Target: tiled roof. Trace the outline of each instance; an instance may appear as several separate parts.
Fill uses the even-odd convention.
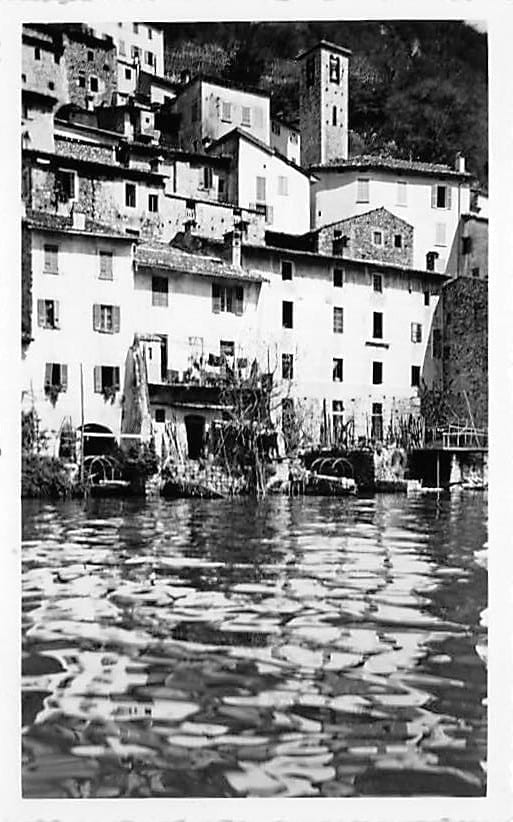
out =
[[[312,166],[310,170],[343,170],[372,168],[415,173],[432,176],[462,178],[470,179],[474,176],[467,172],[460,172],[447,165],[388,157],[382,157],[378,155],[359,155],[346,159],[338,159],[322,164]]]
[[[362,218],[368,217],[372,214],[379,215],[387,214],[392,218],[394,222],[400,223],[413,228],[412,224],[394,214],[384,207],[379,207],[361,213],[353,214],[347,217],[334,221],[311,230],[308,234],[313,235],[333,226],[338,225],[343,223],[354,222]]]
[[[301,174],[309,178],[311,177],[310,171],[299,166],[275,149],[255,136],[255,135],[238,127],[236,127],[220,137],[209,146],[209,150],[215,146],[222,145],[234,138],[243,139],[259,148],[268,154],[275,156]]]
[[[135,237],[127,235],[124,231],[120,231],[108,224],[103,224],[86,217],[84,229],[73,226],[72,217],[27,209],[25,217],[26,222],[29,227],[85,235],[101,235],[133,241]]]
[[[228,279],[241,281],[262,282],[266,278],[260,273],[246,269],[236,267],[217,257],[192,254],[165,244],[156,244],[144,244],[137,247],[136,252],[136,262],[139,266],[163,268],[181,272],[214,278]]]

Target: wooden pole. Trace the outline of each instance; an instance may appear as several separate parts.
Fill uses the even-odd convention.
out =
[[[82,487],[84,482],[84,397],[83,374],[83,365],[84,364],[80,363],[80,386],[81,408],[81,456],[80,475],[80,479]]]
[[[440,487],[440,453],[437,449],[436,466],[436,486],[438,490]]]

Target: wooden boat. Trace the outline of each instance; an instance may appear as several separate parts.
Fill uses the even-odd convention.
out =
[[[124,480],[104,479],[90,485],[90,494],[94,497],[102,497],[125,496],[130,492],[131,482]]]

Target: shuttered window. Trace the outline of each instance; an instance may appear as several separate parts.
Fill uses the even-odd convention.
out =
[[[334,287],[343,287],[344,277],[344,272],[342,268],[333,268],[333,283]]]
[[[373,337],[377,339],[383,339],[383,314],[380,312],[373,312]]]
[[[38,299],[37,304],[38,326],[49,329],[59,329],[59,301],[51,300]]]
[[[220,313],[222,312],[233,313],[239,316],[243,314],[244,306],[244,290],[242,286],[227,286],[216,283],[212,283],[212,309],[213,313]]]
[[[244,126],[251,126],[251,108],[249,107],[242,106],[242,115],[241,124]]]
[[[105,333],[119,333],[120,329],[120,310],[119,306],[99,304],[93,304],[93,330]]]
[[[105,280],[113,280],[113,267],[112,263],[113,257],[112,252],[104,251],[100,251],[99,254],[100,267],[99,278]]]
[[[120,371],[119,367],[111,366],[100,366],[94,366],[94,393],[101,393],[107,389],[111,389],[115,391],[119,390],[120,386]]]
[[[333,307],[333,333],[343,333],[343,307]]]
[[[282,354],[282,379],[293,379],[294,372],[293,361],[293,354]]]
[[[221,118],[223,122],[232,122],[231,107],[231,102],[222,102],[222,107]]]
[[[45,244],[44,249],[44,271],[47,273],[58,274],[58,246],[56,245]]]
[[[357,179],[357,202],[365,203],[369,202],[369,179],[363,178]]]
[[[152,278],[152,306],[168,307],[168,277],[154,276]]]
[[[332,373],[333,381],[339,382],[343,382],[343,359],[339,358],[333,358],[333,368]]]
[[[397,181],[397,205],[403,206],[407,206],[407,183],[403,181]]]
[[[256,201],[259,203],[266,203],[266,177],[256,176]]]
[[[282,196],[288,196],[288,178],[285,176],[278,176],[278,194]]]
[[[431,191],[431,204],[432,208],[444,209],[451,210],[451,187],[446,185],[433,184]]]
[[[293,303],[290,301],[282,301],[282,324],[284,328],[291,329],[293,328]]]
[[[374,361],[372,367],[372,383],[376,385],[382,384],[383,380],[383,363],[379,361]]]
[[[435,245],[442,246],[446,246],[446,227],[445,223],[436,223],[435,228]]]
[[[129,183],[125,183],[125,203],[126,207],[136,208],[136,188],[135,184]]]
[[[420,379],[421,371],[420,366],[415,366],[411,366],[411,386],[416,387],[420,386]]]
[[[67,390],[68,384],[68,368],[67,364],[51,363],[46,363],[45,368],[45,375],[44,386],[45,390],[53,388],[58,388],[64,392]]]
[[[422,340],[422,324],[418,323],[411,323],[411,341],[415,343],[420,343]]]

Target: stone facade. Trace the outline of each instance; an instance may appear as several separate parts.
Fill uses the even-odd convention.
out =
[[[349,52],[335,45],[322,41],[316,47],[301,55],[300,100],[301,165],[305,168],[335,159],[345,159],[348,155],[348,94]]]
[[[324,254],[341,253],[344,257],[360,259],[372,259],[399,265],[413,266],[413,247],[414,231],[412,226],[382,207],[369,212],[346,219],[319,229],[313,236],[317,241],[315,250]],[[380,234],[381,244],[376,243],[376,233]],[[347,244],[343,247],[342,237],[347,237]],[[337,244],[341,250],[337,252]]]
[[[68,87],[68,94],[70,102],[86,109],[102,105],[111,105],[117,89],[117,74],[116,51],[114,44],[110,38],[99,39],[89,34],[85,31],[69,28],[64,36],[64,58]]]
[[[459,228],[456,234],[447,265],[447,272],[456,277],[471,277],[475,279],[488,280],[488,218],[465,213],[461,218]]]

